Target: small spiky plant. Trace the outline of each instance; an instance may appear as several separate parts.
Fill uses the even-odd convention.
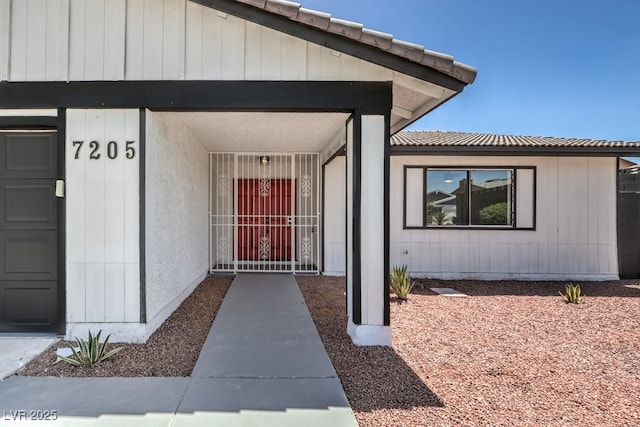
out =
[[[390,274],[390,289],[396,296],[401,302],[407,300],[410,293],[415,283],[411,279],[407,273],[407,266],[403,265],[402,267],[394,266]]]
[[[586,297],[582,292],[579,285],[573,285],[573,283],[566,284],[565,293],[559,292],[559,294],[563,297],[565,302],[568,303],[581,304],[585,302]]]
[[[109,358],[123,349],[123,347],[119,347],[107,352],[106,349],[110,334],[106,337],[104,342],[100,343],[101,330],[94,336],[89,330],[88,341],[76,337],[77,349],[73,345],[69,345],[72,355],[69,357],[59,356],[59,361],[63,361],[76,366],[92,367],[92,366]]]

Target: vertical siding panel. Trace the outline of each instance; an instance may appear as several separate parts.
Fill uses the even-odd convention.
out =
[[[33,81],[44,81],[46,74],[46,58],[47,4],[46,0],[27,0],[28,7],[27,42],[27,51],[26,80]]]
[[[124,263],[125,271],[124,281],[125,285],[125,292],[124,296],[125,300],[124,307],[124,322],[140,322],[140,280],[139,282],[140,274],[140,264]]]
[[[197,80],[202,79],[202,69],[203,29],[203,10],[202,6],[195,4],[191,2],[187,2],[186,11],[185,60],[185,75],[187,80]]]
[[[92,202],[85,205],[86,231],[86,262],[91,263],[104,263],[105,257],[105,162],[105,123],[104,110],[87,110],[87,124],[86,128],[87,138],[84,155],[88,157],[91,151],[89,144],[91,140],[100,141],[99,159],[87,160],[85,199]]]
[[[120,80],[124,79],[125,73],[125,46],[126,16],[126,0],[106,0],[105,7],[105,24],[104,57],[104,80]]]
[[[122,263],[113,264],[108,262],[105,266],[105,320],[108,322],[123,322],[125,319],[125,265]]]
[[[351,80],[355,81],[360,80],[360,66],[361,60],[349,55],[342,54],[340,57],[340,71],[339,76],[340,80]]]
[[[575,220],[574,220],[576,236],[574,242],[584,246],[588,243],[589,225],[589,197],[590,197],[588,184],[589,182],[589,176],[591,173],[589,159],[583,158],[574,160],[572,169],[573,173],[576,178],[576,188],[574,192],[577,198],[576,203],[574,206],[575,212]],[[593,197],[597,197],[595,194]]]
[[[163,32],[161,40],[163,44],[162,67],[162,78],[166,80],[178,80],[184,78],[184,66],[185,58],[184,54],[185,34],[185,0],[164,0],[163,21]]]
[[[86,264],[82,263],[68,263],[66,267],[66,281],[65,285],[66,293],[66,314],[68,323],[86,322]]]
[[[207,79],[216,80],[221,78],[222,61],[222,27],[225,20],[218,16],[217,12],[205,7],[203,10],[203,38],[202,61],[202,75],[203,79]]]
[[[256,24],[248,22],[247,21],[246,26],[245,68],[246,66],[245,75],[245,79],[250,80],[257,80],[261,78],[261,72],[263,52],[262,38],[263,34],[263,28]]]
[[[245,22],[245,21],[228,14],[226,19],[222,20],[222,57],[221,78],[228,80],[239,80],[244,79]]]
[[[261,74],[260,78],[264,80],[279,80],[281,77],[282,58],[281,43],[281,38],[280,33],[268,28],[262,28],[261,53],[262,51],[260,68],[261,70]]]
[[[68,77],[69,33],[69,0],[49,0],[47,3],[47,22],[46,27],[47,31],[46,40],[46,80],[57,81],[66,81]]]
[[[28,2],[24,1],[12,2],[11,9],[10,47],[9,51],[10,60],[9,79],[13,81],[22,81],[26,80],[27,61],[27,42],[28,20]]]
[[[322,65],[321,56],[322,48],[318,45],[311,43],[307,43],[307,71],[306,80],[320,80],[321,76],[321,63]]]
[[[144,5],[144,11],[143,26],[144,30],[143,41],[143,80],[161,80],[163,69],[163,35],[164,13],[164,1],[145,0]]]
[[[320,80],[337,80],[340,74],[340,58],[338,55],[342,56],[342,54],[333,51],[327,48],[323,48],[321,51],[321,71]]]
[[[84,80],[103,80],[105,76],[105,0],[86,0],[86,6],[84,20],[85,27],[84,76]]]
[[[588,175],[588,195],[589,199],[587,209],[589,213],[589,224],[587,234],[587,241],[589,245],[596,245],[599,243],[598,238],[601,219],[599,206],[602,196],[599,192],[599,181],[603,179],[601,167],[601,164],[594,164],[594,159],[590,159],[589,162],[590,169]]]
[[[86,263],[86,308],[86,322],[105,322],[106,318],[105,301],[105,263]]]
[[[67,261],[73,263],[82,263],[86,262],[85,245],[86,233],[84,209],[86,202],[86,196],[85,181],[88,144],[86,140],[86,110],[67,110],[66,171],[66,195],[65,199],[66,207],[66,249]],[[73,145],[73,140],[85,141],[76,160],[75,155],[77,149]]]
[[[126,0],[126,26],[125,53],[125,78],[128,80],[141,80],[143,75],[143,65],[144,57],[143,53],[144,47],[144,0]]]
[[[86,116],[86,110],[67,110],[66,149],[66,257],[67,265],[66,290],[67,322],[86,322],[86,272],[85,263],[86,259],[85,250],[85,218],[84,214],[85,198],[85,156],[79,155],[78,159],[74,159],[76,150],[73,146],[73,140],[84,140],[86,136],[85,130]]]
[[[11,0],[0,0],[0,81],[6,81],[9,77],[10,50],[11,36]]]
[[[307,52],[307,42],[297,38],[282,34],[281,39],[282,62],[281,77],[284,80],[303,80],[306,78],[307,68],[306,70],[307,60],[306,56]]]
[[[104,191],[105,203],[108,213],[105,217],[105,237],[104,241],[105,247],[105,263],[125,263],[123,247],[125,247],[125,187],[125,140],[124,121],[125,110],[105,110],[105,125],[108,135],[108,139],[103,140],[102,156],[106,165],[105,170],[105,187]],[[109,151],[109,144],[118,148],[116,159],[110,159],[108,155]],[[112,140],[116,144],[111,144]]]
[[[69,16],[70,21],[69,28],[69,63],[68,68],[69,79],[75,81],[80,80],[84,80],[85,76],[85,11],[86,5],[85,1],[71,1]]]

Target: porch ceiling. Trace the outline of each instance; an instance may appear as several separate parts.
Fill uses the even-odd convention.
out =
[[[213,152],[319,152],[340,132],[345,128],[345,123],[350,114],[345,113],[312,113],[278,112],[168,112],[163,114],[178,116],[195,135],[208,151]]]

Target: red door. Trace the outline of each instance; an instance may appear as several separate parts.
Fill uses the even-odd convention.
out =
[[[279,179],[260,178],[256,179],[238,179],[238,256],[240,261],[291,261],[292,226],[292,194],[294,190],[294,181],[290,179]]]

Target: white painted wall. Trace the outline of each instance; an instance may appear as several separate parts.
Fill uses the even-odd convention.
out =
[[[202,145],[180,119],[168,113],[146,111],[146,197],[145,202],[146,222],[146,302],[148,329],[156,329],[202,280],[208,270],[208,216],[209,156]]]
[[[572,279],[595,280],[616,279],[618,275],[616,232],[616,158],[528,157],[404,157],[394,156],[391,160],[391,188],[397,190],[391,191],[391,265],[407,264],[412,275],[440,278],[505,279]],[[402,230],[403,170],[404,165],[439,166],[535,166],[537,170],[536,215],[536,230],[468,230],[460,229]],[[420,196],[408,194],[407,199]],[[518,206],[520,216],[524,206]]]
[[[115,340],[127,340],[130,333],[138,334],[140,315],[139,197],[139,113],[137,109],[115,110],[67,110],[66,151],[66,204],[67,328],[67,336],[83,335],[90,325],[93,330],[105,329],[105,333],[118,331],[119,336],[114,336]],[[131,141],[129,150],[135,150],[134,158],[127,158],[126,141]],[[97,142],[99,146],[91,146],[92,142]],[[76,143],[83,140],[82,146]]]

